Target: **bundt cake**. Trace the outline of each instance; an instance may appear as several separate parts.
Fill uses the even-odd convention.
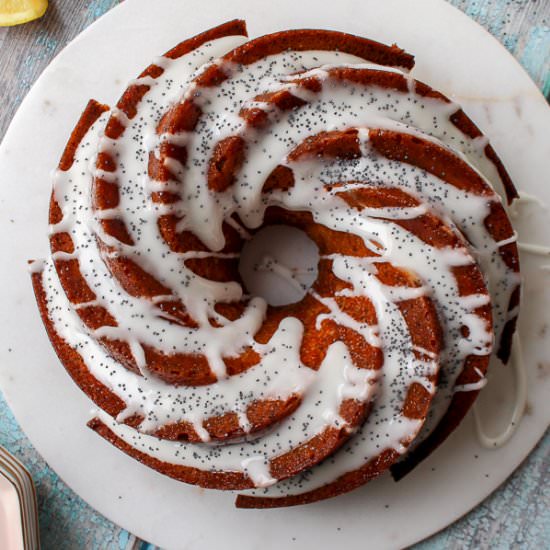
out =
[[[59,358],[76,383],[101,409],[88,425],[130,456],[175,479],[213,489],[248,490],[236,499],[240,507],[271,507],[306,503],[347,492],[390,468],[398,479],[433,451],[460,423],[481,389],[492,353],[507,362],[518,310],[520,281],[516,237],[498,193],[510,201],[516,190],[494,150],[459,106],[410,75],[415,59],[399,48],[331,30],[292,30],[248,40],[244,21],[232,21],[184,41],[148,66],[128,87],[114,108],[91,100],[72,133],[55,174],[49,212],[51,258],[31,264],[32,279],[42,318]],[[320,254],[314,281],[293,304],[271,305],[261,296],[252,296],[239,270],[241,250],[262,228],[287,225],[304,232]],[[277,271],[299,286],[294,273],[267,256],[264,269]]]

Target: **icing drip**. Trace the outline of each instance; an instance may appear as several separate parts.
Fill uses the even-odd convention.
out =
[[[512,363],[516,377],[515,384],[516,390],[514,407],[508,423],[505,429],[499,434],[495,436],[491,436],[484,430],[483,423],[477,404],[473,407],[476,430],[479,441],[485,447],[490,449],[502,447],[511,439],[517,429],[522,418],[525,412],[527,401],[527,379],[526,370],[523,359],[519,335],[515,334],[513,339],[512,356]]]
[[[275,483],[278,481],[270,476],[269,465],[264,456],[253,456],[242,461],[243,469],[254,482],[256,487],[267,487]]]
[[[544,257],[550,256],[550,247],[545,246],[531,243],[522,243],[518,243],[518,247],[521,251],[533,254],[539,256],[546,256]]]
[[[547,205],[537,196],[521,191],[519,193],[519,197],[515,199],[509,209],[509,212],[512,219],[516,219],[520,218],[522,213],[519,208],[522,205],[534,204],[547,211]],[[550,256],[550,247],[533,243],[518,242],[518,248],[520,251],[539,256],[545,257]],[[544,265],[539,268],[544,270],[548,270],[548,266]]]
[[[28,264],[28,270],[30,274],[41,273],[43,270],[46,262],[43,258],[39,260],[34,260]]]
[[[515,199],[512,203],[509,208],[509,214],[512,219],[518,219],[521,213],[519,208],[523,205],[535,204],[547,211],[547,205],[538,197],[534,195],[527,193],[524,191],[519,191],[519,197]]]
[[[484,375],[480,370],[476,368],[475,370],[479,377],[479,380],[476,382],[467,384],[459,385],[455,385],[454,392],[459,392],[478,391],[484,388],[487,384],[487,380]]]

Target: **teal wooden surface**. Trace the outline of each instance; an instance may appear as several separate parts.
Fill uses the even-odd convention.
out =
[[[445,530],[416,546],[416,550],[463,549],[550,549],[550,432],[545,437],[508,481],[474,510]],[[31,471],[38,490],[42,544],[45,550],[129,549],[152,550],[151,546],[111,523],[86,504],[67,487],[37,453],[20,429],[8,406],[0,394],[0,444],[20,458]],[[44,67],[71,39],[98,17],[117,4],[120,0],[51,0],[49,12],[42,20],[12,29],[0,29],[0,139],[4,134],[10,120],[21,101]],[[550,0],[450,0],[452,4],[461,9],[499,39],[519,60],[546,96],[550,99]]]

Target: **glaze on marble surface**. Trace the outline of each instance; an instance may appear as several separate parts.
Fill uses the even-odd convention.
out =
[[[430,546],[433,545],[444,545],[447,547],[453,547],[453,545],[463,547],[467,544],[469,544],[473,547],[480,547],[480,545],[488,544],[489,540],[494,542],[494,535],[489,537],[490,528],[488,525],[486,530],[483,525],[489,523],[483,519],[477,519],[477,525],[475,528],[476,523],[475,519],[470,520],[470,524],[466,518],[460,523],[447,530],[444,534],[441,534],[431,541],[424,543],[424,545],[429,545],[425,548],[432,547],[436,548],[440,546]],[[512,527],[514,523],[513,521],[506,524],[506,528],[496,529],[502,537],[502,542],[503,548],[514,543],[519,544],[532,543],[536,543],[536,540],[542,541],[547,539],[544,538],[547,534],[542,533],[543,537],[539,538],[537,539],[536,529],[524,529],[525,538],[521,538],[522,535],[518,536],[515,531],[512,535]],[[477,13],[476,11],[478,8],[474,6],[477,5],[484,4],[477,2],[459,2],[459,4],[463,4],[471,14],[478,15],[483,19],[491,20],[490,15],[492,9],[495,9],[496,3],[494,2],[485,2],[485,12],[481,8]],[[532,502],[528,507],[528,512],[524,515],[519,514],[519,517],[526,517],[533,514],[533,510],[545,502],[548,502],[548,491],[544,492],[545,488],[544,484],[538,484],[538,495],[536,490],[532,491],[533,495],[537,496],[537,507]],[[544,32],[544,25],[542,25],[542,32],[532,33],[535,38],[533,40],[537,47],[533,46],[530,48],[534,51],[533,58],[537,55],[540,50],[540,44],[544,45],[544,36],[548,36],[548,31]],[[104,538],[99,537],[95,539],[96,541],[95,545],[90,542],[90,547],[100,544],[106,544],[106,547],[110,547],[115,544],[126,544],[125,535],[123,535],[118,541],[114,539]],[[540,479],[544,479],[544,475],[548,470],[548,459],[544,458],[538,461],[535,457],[535,462],[537,470],[541,475]],[[528,465],[538,453],[542,452],[544,456],[548,457],[548,447],[547,442],[540,445],[535,454],[528,460]],[[477,514],[483,514],[477,516],[477,518],[491,518],[491,513],[487,513],[488,508],[484,506],[490,506],[486,503],[479,508]],[[518,7],[521,2],[499,2],[498,10],[500,14],[495,17],[502,17],[502,5],[508,5],[512,4]],[[68,548],[72,547],[74,548],[83,547],[83,543],[88,547],[88,539],[84,539],[79,542],[75,541],[71,542],[72,546],[65,546]],[[505,488],[500,491],[501,493],[505,495],[507,490],[521,474],[523,470],[516,473],[516,474]],[[451,533],[462,524],[464,536],[460,536],[455,532],[456,539],[452,539],[453,535],[448,535]],[[495,510],[503,510],[509,508],[506,506],[496,506],[494,502],[497,498],[496,496],[486,501],[490,503],[492,502]],[[542,514],[541,517],[540,525],[548,525],[547,517]],[[494,523],[498,522],[498,513],[493,514]],[[495,25],[494,29],[503,29],[506,25]],[[485,539],[482,535],[477,538],[473,535],[474,532],[483,535],[485,532]],[[96,2],[96,8],[98,4],[108,4],[106,3]],[[521,480],[522,483],[525,482],[525,475]],[[514,42],[513,40],[507,44],[510,46]],[[509,502],[504,495],[504,502]],[[111,527],[105,526],[106,532]],[[83,531],[89,534],[90,529]],[[509,515],[514,516],[514,512],[510,512]],[[518,488],[520,481],[513,491]],[[530,51],[528,47],[523,51]],[[531,7],[536,3],[532,1]],[[529,487],[533,484],[526,483]],[[499,523],[500,527],[505,524]],[[470,525],[470,528],[464,527]],[[539,531],[538,536],[542,535],[541,534]],[[474,512],[473,518],[476,517]],[[545,509],[543,505],[541,509]],[[55,48],[50,48],[50,51]],[[516,509],[518,505],[516,502]],[[515,43],[518,44],[519,40]]]

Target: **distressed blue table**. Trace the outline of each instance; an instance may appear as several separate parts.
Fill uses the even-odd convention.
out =
[[[550,432],[506,483],[470,513],[442,532],[416,546],[416,550],[457,549],[538,549],[550,547]],[[68,550],[79,549],[150,549],[154,548],[113,524],[92,509],[66,486],[38,454],[22,432],[0,393],[0,444],[21,459],[33,476],[38,492],[42,544],[44,549]],[[42,20],[16,28],[0,29],[0,92],[2,99],[0,114],[0,139],[3,135],[16,109],[34,81],[55,54],[85,27],[116,4],[120,0],[50,0],[50,9]],[[516,56],[550,100],[550,0],[449,0],[487,28]]]

